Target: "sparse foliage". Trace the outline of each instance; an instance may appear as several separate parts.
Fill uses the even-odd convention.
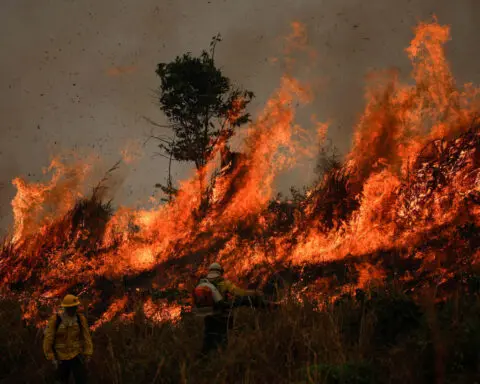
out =
[[[225,76],[220,69],[216,67],[214,60],[215,48],[222,38],[218,35],[211,40],[209,51],[203,51],[199,57],[195,57],[190,53],[178,56],[172,62],[158,64],[156,72],[161,81],[159,92],[160,109],[164,112],[170,123],[176,140],[172,146],[160,143],[160,148],[166,153],[178,161],[193,161],[197,169],[201,169],[206,163],[216,145],[221,141],[226,141],[233,135],[236,128],[248,122],[251,115],[245,110],[254,96],[252,92],[235,87],[229,78]]]
[[[317,156],[317,160],[315,170],[316,175],[320,180],[323,176],[336,169],[340,169],[342,164],[341,163],[340,155],[338,150],[329,139],[326,144],[320,145],[319,151]]]

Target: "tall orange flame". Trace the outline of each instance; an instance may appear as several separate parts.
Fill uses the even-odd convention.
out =
[[[300,203],[273,202],[273,182],[278,173],[294,164],[299,156],[312,153],[304,147],[306,131],[295,124],[294,102],[309,102],[312,97],[309,87],[289,76],[283,77],[279,88],[267,103],[265,109],[247,130],[247,136],[238,162],[229,170],[215,176],[207,209],[200,209],[199,180],[217,170],[217,157],[213,155],[205,168],[179,184],[179,194],[171,203],[157,206],[150,210],[134,210],[123,207],[99,224],[73,225],[74,219],[93,210],[107,217],[107,209],[95,203],[77,208],[75,203],[90,167],[81,163],[71,168],[56,162],[51,164],[55,171],[51,181],[45,184],[30,184],[18,178],[14,181],[18,191],[13,203],[15,222],[14,250],[6,246],[1,261],[0,284],[10,290],[20,281],[27,285],[30,300],[48,300],[62,294],[72,287],[81,287],[86,292],[98,292],[98,285],[122,285],[128,291],[127,279],[136,289],[172,289],[190,279],[202,265],[215,259],[224,265],[230,277],[240,279],[244,277],[263,278],[262,274],[281,265],[303,272],[301,283],[310,286],[309,291],[318,294],[324,290],[347,289],[320,273],[328,263],[355,266],[357,278],[353,286],[364,288],[385,278],[387,258],[379,258],[382,253],[409,254],[403,261],[413,263],[420,258],[424,264],[417,271],[442,274],[444,280],[454,274],[441,266],[462,243],[456,236],[450,236],[451,228],[467,224],[480,225],[480,210],[474,203],[480,190],[480,139],[475,118],[480,109],[477,89],[469,84],[461,90],[455,86],[442,46],[449,38],[449,28],[435,23],[420,24],[407,51],[413,66],[413,85],[400,84],[396,73],[391,71],[375,76],[366,92],[366,108],[355,129],[352,149],[339,169],[334,169],[312,188]],[[144,300],[143,310],[149,318],[158,320],[179,318],[181,304],[158,303],[149,298]],[[451,237],[451,251],[419,248],[431,234]],[[113,299],[96,324],[98,326],[126,308],[128,299]],[[295,23],[288,49],[306,45],[305,28]],[[317,127],[319,138],[325,138],[326,126],[319,123]],[[317,275],[305,271],[313,265],[317,268]],[[31,317],[36,307],[27,305],[27,312]],[[409,271],[403,278],[407,282],[414,273]],[[479,256],[471,254],[472,266]],[[91,226],[98,226],[92,234]]]

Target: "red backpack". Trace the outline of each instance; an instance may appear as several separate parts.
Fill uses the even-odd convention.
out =
[[[212,315],[217,312],[217,308],[219,303],[223,301],[223,298],[217,287],[211,282],[207,279],[201,279],[199,283],[195,288],[193,292],[193,305],[192,312],[196,315],[202,317]]]

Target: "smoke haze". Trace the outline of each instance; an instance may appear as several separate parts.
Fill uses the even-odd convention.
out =
[[[257,93],[252,112],[259,111],[279,82],[283,67],[272,63],[271,57],[281,57],[284,38],[289,32],[292,20],[306,24],[309,44],[318,54],[317,62],[297,62],[296,68],[300,75],[314,74],[319,83],[315,100],[309,111],[314,111],[320,120],[331,121],[329,136],[343,154],[350,148],[352,127],[363,106],[364,75],[370,71],[394,66],[400,69],[403,78],[407,78],[411,68],[404,50],[413,36],[412,29],[419,21],[428,20],[435,14],[441,24],[451,24],[452,40],[446,50],[458,83],[480,83],[480,2],[476,0],[371,0],[367,2],[360,0],[208,0],[104,0],[100,1],[4,0],[0,4],[0,42],[3,52],[0,68],[0,226],[5,230],[11,223],[11,200],[15,192],[10,180],[19,175],[31,181],[43,180],[42,168],[48,166],[51,156],[65,151],[94,152],[106,169],[120,159],[125,148],[137,148],[146,140],[151,128],[142,115],[163,123],[163,118],[155,103],[154,89],[160,84],[154,72],[157,62],[168,61],[188,51],[197,54],[208,45],[212,36],[220,32],[224,40],[217,49],[217,62],[233,81]],[[153,142],[142,148],[143,156],[122,170],[122,184],[118,186],[114,202],[127,205],[142,204],[155,192],[154,183],[163,181],[166,176],[167,160],[153,156],[156,148]],[[291,185],[302,185],[311,181],[314,167],[305,165],[305,170],[288,172],[278,180],[278,189],[285,191]],[[186,177],[190,167],[179,163],[174,170],[175,179]]]

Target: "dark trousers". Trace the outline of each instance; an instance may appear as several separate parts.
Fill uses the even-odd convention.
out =
[[[70,360],[60,360],[56,374],[56,379],[57,383],[68,384],[70,376],[72,373],[76,384],[87,384],[87,372],[84,360],[82,356],[77,356]]]
[[[226,315],[217,315],[215,316],[208,316],[204,318],[204,336],[202,352],[204,354],[208,354],[209,352],[217,350],[219,348],[225,348],[228,344],[228,330],[231,326],[233,322],[233,318]]]

